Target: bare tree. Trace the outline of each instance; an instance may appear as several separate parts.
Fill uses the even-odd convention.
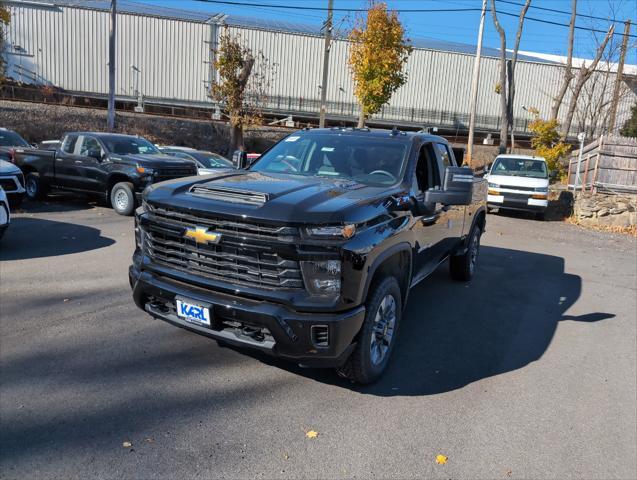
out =
[[[578,99],[584,85],[596,69],[609,41],[612,37],[614,33],[614,25],[611,25],[604,39],[597,49],[595,57],[590,65],[587,67],[583,62],[578,73],[571,97],[567,114],[562,133],[562,139],[566,138],[571,127]]]
[[[501,121],[500,136],[499,153],[506,153],[507,140],[509,129],[512,125],[513,98],[515,93],[514,84],[514,73],[524,20],[527,11],[532,0],[527,0],[520,13],[515,45],[513,52],[511,63],[507,63],[506,52],[506,33],[498,19],[495,4],[495,0],[491,0],[491,9],[494,25],[500,36],[500,59],[499,88],[501,112]],[[508,77],[508,89],[507,86],[507,75]]]
[[[572,72],[572,62],[574,38],[574,33],[576,17],[577,0],[572,0],[571,15],[569,27],[568,47],[567,60],[562,83],[557,95],[554,100],[550,115],[551,120],[557,119],[562,102],[566,92],[574,76]]]

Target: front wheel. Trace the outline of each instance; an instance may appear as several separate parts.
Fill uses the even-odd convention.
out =
[[[112,187],[110,198],[112,207],[119,215],[129,216],[133,213],[135,206],[135,199],[133,191],[133,185],[128,182],[119,182]]]
[[[402,311],[401,291],[397,279],[391,275],[375,283],[370,290],[365,304],[366,308],[365,320],[361,329],[356,347],[344,366],[339,369],[340,374],[359,384],[368,384],[377,380],[387,367],[391,353],[395,344]]]
[[[480,226],[475,225],[470,235],[469,243],[466,251],[463,255],[453,256],[450,257],[450,274],[453,280],[460,281],[470,281],[474,276],[479,253],[481,233],[482,233]]]
[[[46,188],[41,179],[40,175],[36,172],[32,172],[27,174],[25,181],[25,185],[26,195],[29,200],[34,201],[40,200],[44,198],[46,194]]]

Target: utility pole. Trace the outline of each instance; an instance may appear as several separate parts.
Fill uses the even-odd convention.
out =
[[[621,46],[619,63],[617,69],[613,95],[612,99],[609,123],[608,128],[608,133],[612,135],[615,126],[617,109],[618,105],[621,85],[626,54],[631,23],[630,19],[625,22],[622,46]]]
[[[483,39],[484,26],[487,4],[487,0],[483,0],[482,5],[481,15],[479,28],[477,45],[472,78],[470,108],[469,132],[468,137],[466,164],[471,167],[472,163],[474,136],[476,111],[477,105],[477,96],[479,80],[482,43]]]
[[[319,124],[320,128],[325,127],[326,105],[327,87],[329,68],[329,59],[331,39],[333,20],[333,0],[328,0],[328,14],[325,26],[325,40],[324,47],[323,66],[321,90],[321,96],[320,117]]]
[[[113,131],[115,122],[115,69],[116,27],[116,0],[111,0],[111,6],[110,13],[111,19],[110,26],[109,49],[109,83],[108,104],[107,127],[108,131]]]

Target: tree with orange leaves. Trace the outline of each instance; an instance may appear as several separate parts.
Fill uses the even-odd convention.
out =
[[[383,106],[389,102],[393,93],[407,81],[407,74],[403,69],[412,50],[409,40],[405,38],[405,32],[396,12],[387,10],[387,4],[372,1],[368,10],[366,18],[361,18],[348,37],[351,42],[349,63],[353,76],[355,87],[354,93],[360,104],[359,128],[364,126],[366,120],[369,116],[379,112]]]

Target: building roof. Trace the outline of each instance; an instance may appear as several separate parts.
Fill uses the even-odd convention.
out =
[[[270,19],[233,15],[226,15],[221,11],[215,13],[193,10],[158,6],[127,0],[120,0],[117,5],[118,11],[124,13],[180,20],[201,23],[208,23],[221,20],[227,25],[288,33],[317,36],[323,35],[321,26],[277,19]],[[474,55],[476,49],[475,45],[423,37],[410,39],[414,48]],[[110,0],[8,0],[13,3],[40,6],[53,6],[91,9],[105,11],[110,9]],[[519,55],[518,59],[543,63],[556,63],[540,55],[535,56],[531,51]],[[489,57],[499,57],[500,50],[483,46],[482,55]],[[511,56],[511,52],[507,52],[507,56]]]

